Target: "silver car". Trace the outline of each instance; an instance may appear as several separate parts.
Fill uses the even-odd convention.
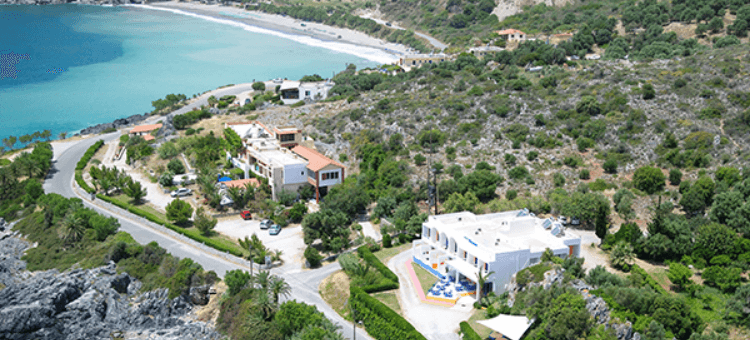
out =
[[[272,223],[273,222],[268,219],[265,219],[261,221],[260,225],[260,229],[269,229]]]
[[[171,197],[178,197],[187,196],[192,194],[192,190],[188,188],[180,188],[176,190],[171,192]]]

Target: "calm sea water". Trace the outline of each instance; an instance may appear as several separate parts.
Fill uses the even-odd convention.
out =
[[[361,67],[374,66],[378,57],[359,56],[321,47],[326,45],[308,38],[288,37],[278,34],[262,34],[257,30],[235,24],[169,12],[130,7],[107,7],[72,5],[54,6],[0,6],[0,129],[0,139],[12,135],[18,136],[49,128],[55,137],[60,132],[76,131],[88,126],[150,111],[151,101],[171,93],[183,93],[189,96],[224,85],[276,78],[300,79],[303,75],[316,73],[326,77],[345,68],[346,63],[353,63]]]

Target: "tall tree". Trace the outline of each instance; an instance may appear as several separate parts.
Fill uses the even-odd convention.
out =
[[[40,137],[45,139],[46,141],[50,141],[50,139],[52,135],[51,130],[48,130],[46,129],[41,132]]]
[[[199,207],[197,210],[195,219],[194,224],[197,229],[205,236],[209,236],[217,224],[217,219],[207,215],[203,207]]]
[[[147,189],[142,186],[140,182],[131,179],[128,183],[123,189],[126,195],[132,198],[135,203],[137,204],[141,202],[141,199],[147,195]]]
[[[10,150],[12,150],[17,141],[17,137],[11,135],[3,139],[3,144]]]
[[[166,207],[167,218],[177,224],[184,225],[188,222],[193,212],[192,206],[188,203],[177,198],[169,203]]]

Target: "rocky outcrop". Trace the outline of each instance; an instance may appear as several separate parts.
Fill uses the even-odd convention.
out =
[[[594,319],[596,323],[604,325],[606,329],[612,329],[618,340],[640,340],[641,336],[638,332],[634,332],[630,321],[617,319],[612,321],[610,309],[602,298],[590,293],[593,288],[581,280],[573,280],[569,285],[579,291],[583,297],[586,303],[586,307],[590,314]],[[525,286],[520,286],[515,283],[515,279],[510,283],[508,290],[510,294],[509,303],[512,306],[517,293],[531,287],[540,286],[547,290],[554,285],[563,284],[564,274],[565,270],[561,268],[556,268],[544,273],[544,278],[541,282],[535,283],[530,283]]]
[[[106,130],[111,128],[117,129],[141,122],[147,118],[150,114],[145,113],[141,115],[135,115],[128,117],[116,120],[110,123],[104,123],[82,129],[77,135],[97,134],[101,133]]]
[[[186,316],[194,307],[195,303],[206,304],[210,287],[198,287],[191,290],[190,295],[169,299],[169,291],[164,289],[138,294],[141,285],[139,281],[125,273],[117,274],[115,264],[93,269],[75,269],[61,273],[55,270],[22,275],[24,266],[19,264],[21,254],[29,245],[13,237],[0,240],[0,282],[7,286],[0,291],[0,339],[16,340],[27,339],[107,339],[115,338],[182,339],[220,339],[220,335],[203,322],[192,321]]]

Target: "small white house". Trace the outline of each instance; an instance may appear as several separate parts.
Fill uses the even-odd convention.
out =
[[[327,98],[329,90],[335,85],[332,81],[328,80],[316,82],[304,82],[284,80],[279,90],[281,99],[285,105],[288,105],[296,103],[300,101],[311,102],[322,100]]]

